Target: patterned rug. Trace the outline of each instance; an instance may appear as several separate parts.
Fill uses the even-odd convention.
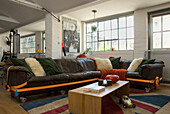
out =
[[[102,114],[153,114],[170,101],[170,96],[160,95],[143,95],[139,94],[141,95],[130,96],[130,97],[132,100],[132,101],[136,106],[136,108],[123,108],[123,105],[118,103],[119,101],[119,99],[117,97],[113,96],[107,96],[102,99]],[[43,100],[31,102],[25,103],[20,105],[29,113],[32,114],[69,114],[68,109],[68,95],[64,95],[64,96],[55,97]]]

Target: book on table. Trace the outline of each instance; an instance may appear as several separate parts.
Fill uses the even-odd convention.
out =
[[[82,89],[86,92],[94,92],[98,93],[104,91],[105,91],[105,86],[98,86],[95,85],[91,86],[87,86]]]

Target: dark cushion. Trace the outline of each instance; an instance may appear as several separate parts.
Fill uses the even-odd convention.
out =
[[[57,64],[64,74],[65,73],[72,73],[79,72],[77,60],[75,59],[55,59],[56,64]]]
[[[139,75],[139,72],[127,72],[126,77],[127,78],[134,78],[141,79],[143,77]]]
[[[77,60],[78,64],[78,66],[79,72],[88,71],[95,71],[96,70],[96,66],[95,61],[91,60]]]
[[[26,68],[30,71],[31,75],[31,76],[35,76],[31,69],[25,61],[24,59],[11,58],[11,62],[16,66],[22,66]]]
[[[42,66],[44,70],[45,71],[47,76],[52,75],[59,74],[63,72],[58,68],[58,67],[55,61],[51,58],[36,58]]]
[[[58,75],[44,76],[39,76],[33,77],[29,80],[28,81],[28,86],[31,87],[40,86],[51,85],[56,84],[67,83],[69,79],[69,76],[66,74],[56,74]]]
[[[120,63],[120,61],[121,57],[116,57],[118,58],[112,58],[110,59],[113,69],[120,69],[121,68]]]
[[[144,59],[141,64],[140,64],[136,70],[136,72],[139,72],[140,67],[145,64],[153,64],[155,60],[156,59]]]
[[[120,64],[122,69],[128,69],[129,65],[131,64],[132,60],[120,60]]]

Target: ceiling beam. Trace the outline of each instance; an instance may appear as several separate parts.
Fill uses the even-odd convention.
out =
[[[16,20],[12,18],[4,16],[0,16],[0,20],[9,22],[16,23],[21,23]]]

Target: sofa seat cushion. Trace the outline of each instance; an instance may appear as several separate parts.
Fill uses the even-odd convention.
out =
[[[100,78],[101,74],[100,71],[84,71],[86,72],[72,73],[67,73],[69,76],[69,81],[71,82],[75,81],[79,81],[83,80],[96,78]]]
[[[51,85],[56,84],[67,83],[69,79],[69,76],[66,74],[56,74],[58,75],[44,76],[32,77],[32,78],[28,80],[28,85],[29,87],[42,86]]]
[[[143,77],[139,75],[139,72],[127,72],[126,77],[127,78],[134,78],[141,79]]]

